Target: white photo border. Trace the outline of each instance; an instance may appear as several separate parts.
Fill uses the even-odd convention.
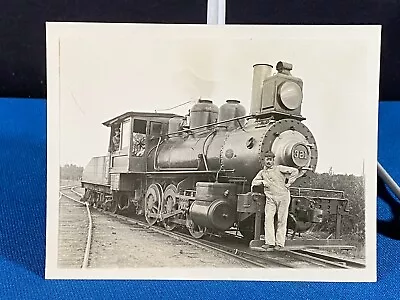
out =
[[[272,26],[266,25],[227,25],[223,26],[215,25],[178,25],[132,24],[67,23],[46,22],[47,54],[47,211],[46,234],[46,279],[104,279],[197,280],[286,281],[359,282],[375,282],[377,277],[376,270],[376,185],[378,117],[380,45],[381,25],[354,26],[326,25],[317,26],[301,25],[297,26],[287,25]],[[370,99],[364,99],[368,109],[369,128],[365,128],[369,134],[370,147],[369,160],[365,162],[366,224],[366,269],[335,270],[307,269],[305,277],[305,269],[286,270],[278,269],[259,269],[181,268],[173,269],[173,273],[170,268],[122,269],[63,269],[57,268],[58,228],[59,206],[59,166],[60,158],[59,151],[60,65],[60,44],[65,38],[79,36],[91,35],[100,32],[104,38],[111,37],[122,37],[133,32],[138,35],[145,34],[153,34],[162,37],[169,36],[173,37],[176,30],[184,27],[189,27],[194,30],[199,37],[222,34],[230,34],[234,36],[246,36],[248,30],[269,30],[264,32],[271,38],[282,37],[296,37],[300,31],[308,37],[317,39],[335,35],[351,39],[364,39],[369,42],[368,55],[371,59],[370,72],[366,75],[370,89]]]

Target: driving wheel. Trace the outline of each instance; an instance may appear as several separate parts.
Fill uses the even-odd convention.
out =
[[[160,210],[161,194],[159,185],[155,184],[151,184],[148,189],[145,198],[145,216],[146,220],[150,225],[154,225],[157,221],[159,214]]]
[[[174,212],[177,210],[176,203],[176,197],[177,189],[175,185],[171,184],[172,185],[167,186],[163,196],[162,207],[162,214],[169,214]],[[171,231],[175,228],[177,224],[172,221],[176,218],[175,217],[174,215],[173,217],[167,218],[163,220],[163,225],[166,229]]]

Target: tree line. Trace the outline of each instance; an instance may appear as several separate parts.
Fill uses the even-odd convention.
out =
[[[84,168],[76,165],[74,164],[65,164],[64,166],[60,166],[60,179],[65,180],[72,180],[77,181],[81,179]]]

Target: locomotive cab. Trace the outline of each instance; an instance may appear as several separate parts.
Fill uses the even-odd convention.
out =
[[[128,208],[133,206],[140,210],[140,199],[143,195],[143,188],[142,183],[148,167],[147,160],[148,154],[154,147],[161,136],[167,133],[169,120],[177,115],[173,114],[149,113],[133,112],[128,112],[103,123],[103,125],[110,128],[109,143],[107,155],[97,158],[93,158],[84,171],[84,175],[83,186],[87,189],[92,191],[91,194],[98,195],[99,189],[103,196],[93,196],[98,205],[114,212]],[[100,188],[98,184],[102,184]]]
[[[139,173],[146,172],[146,158],[149,150],[160,136],[167,134],[169,119],[177,116],[173,114],[147,113],[133,112],[129,112],[106,122],[103,125],[110,127],[109,147],[110,165],[110,173]]]

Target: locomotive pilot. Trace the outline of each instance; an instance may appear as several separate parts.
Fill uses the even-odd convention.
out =
[[[265,243],[262,247],[269,251],[276,250],[280,250],[284,247],[287,228],[287,224],[288,212],[290,204],[290,196],[289,187],[299,176],[299,171],[295,168],[279,165],[275,165],[274,161],[275,155],[270,151],[266,153],[264,161],[264,167],[255,177],[252,182],[252,187],[255,186],[263,185],[266,198],[265,211]],[[277,214],[277,226],[276,231],[274,222],[275,214]]]

